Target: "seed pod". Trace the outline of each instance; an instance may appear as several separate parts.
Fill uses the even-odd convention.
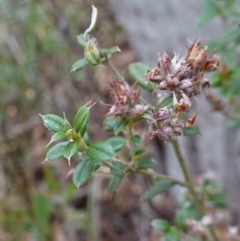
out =
[[[99,64],[101,60],[101,54],[99,49],[97,45],[93,39],[90,39],[87,43],[87,44],[84,49],[84,56],[87,61],[89,64],[94,66]]]

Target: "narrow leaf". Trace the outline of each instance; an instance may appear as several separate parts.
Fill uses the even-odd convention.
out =
[[[121,51],[118,46],[116,46],[106,49],[101,49],[101,51],[102,55],[107,57],[112,54],[116,52],[121,52]]]
[[[148,158],[149,159],[144,159],[138,162],[138,169],[146,169],[154,167],[156,164],[152,159]]]
[[[108,192],[111,194],[115,192],[120,183],[122,179],[122,175],[121,177],[117,176],[112,176],[110,180],[109,179],[108,188]]]
[[[66,138],[66,133],[64,132],[56,132],[52,137],[52,141],[58,141],[63,139]]]
[[[78,148],[79,142],[79,140],[74,140],[76,141],[73,141],[69,143],[64,147],[63,152],[63,156],[68,159],[69,163],[70,166],[70,159],[76,152]]]
[[[61,142],[54,146],[49,149],[46,155],[46,159],[49,161],[54,161],[59,159],[63,157],[63,150],[64,148],[67,144],[67,142]]]
[[[66,138],[66,133],[62,131],[60,132],[56,132],[52,137],[50,141],[47,146],[49,146],[52,142],[57,141],[58,141],[62,140]]]
[[[77,36],[77,41],[80,46],[85,47],[87,44],[87,42],[85,38],[84,39],[84,34],[81,34]]]
[[[84,67],[88,65],[88,63],[86,59],[84,58],[81,59],[77,61],[72,65],[71,72],[70,73],[77,71],[84,68]]]
[[[51,201],[42,194],[38,194],[32,197],[31,196],[31,201],[33,206],[34,212],[35,210],[34,214],[35,214],[38,221],[43,225],[48,225],[49,217],[50,217],[51,207]]]
[[[136,62],[129,65],[129,73],[138,83],[141,87],[150,91],[153,91],[155,89],[156,85],[156,84],[153,83],[145,80],[145,75],[147,72],[147,71],[151,69],[150,67],[145,64],[140,62]]]
[[[73,173],[73,183],[78,187],[87,181],[94,170],[95,166],[95,162],[92,160],[91,160],[87,159],[89,160],[84,160],[78,164]]]
[[[86,152],[87,156],[94,160],[103,161],[107,161],[111,160],[114,156],[115,153],[114,150],[111,145],[105,142],[99,141],[97,142],[95,142],[90,145]]]
[[[141,198],[140,200],[142,201],[146,201],[146,200],[150,199],[156,195],[166,191],[171,187],[176,184],[175,183],[175,182],[170,180],[166,180],[162,179],[163,180],[159,180],[155,185],[150,187],[144,194]]]
[[[52,132],[54,133],[64,131],[64,119],[61,117],[57,115],[52,114],[48,114],[43,116],[41,115],[43,122],[44,126]]]
[[[184,136],[188,136],[201,134],[199,127],[195,125],[191,125],[193,126],[189,126],[183,129],[183,132]]]
[[[116,162],[111,169],[111,174],[115,176],[122,177],[124,175],[124,171],[125,167],[121,162]]]
[[[106,142],[112,146],[115,152],[119,151],[120,150],[126,145],[126,141],[125,138],[118,136],[114,137],[112,137],[106,140]]]
[[[74,118],[74,128],[77,133],[81,133],[79,134],[83,137],[87,127],[89,119],[90,114],[89,112],[89,108],[86,106],[82,106],[77,112]]]

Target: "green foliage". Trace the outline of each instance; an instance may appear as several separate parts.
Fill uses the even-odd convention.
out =
[[[111,192],[111,194],[115,192],[121,181],[124,175],[124,171],[125,167],[122,163],[118,162],[116,162],[111,169],[111,174],[113,175],[109,181],[108,186],[108,190],[110,194]]]
[[[184,136],[188,136],[201,134],[199,127],[195,125],[191,125],[193,126],[189,126],[185,128],[184,128],[183,132]]]
[[[146,200],[150,199],[158,194],[159,194],[166,191],[174,185],[176,184],[175,182],[170,180],[165,180],[163,179],[158,181],[151,186],[149,188],[144,194],[141,198],[140,200],[142,201],[146,201]]]
[[[169,241],[178,241],[187,231],[186,219],[192,219],[200,221],[205,211],[205,205],[215,208],[226,208],[226,195],[221,187],[215,182],[206,179],[199,185],[195,187],[187,175],[182,163],[181,167],[185,178],[185,182],[161,175],[157,175],[153,169],[155,163],[151,158],[147,158],[148,153],[143,138],[138,134],[137,127],[138,122],[147,119],[150,126],[149,130],[153,137],[157,136],[164,141],[176,141],[170,136],[180,132],[178,128],[183,131],[184,136],[188,136],[200,134],[200,129],[194,125],[183,128],[175,125],[174,119],[185,114],[180,107],[178,112],[173,109],[173,97],[169,96],[162,100],[157,106],[148,104],[144,99],[139,98],[140,91],[130,91],[130,86],[124,83],[122,76],[116,71],[110,60],[111,54],[121,51],[118,47],[100,48],[97,39],[90,34],[95,28],[97,21],[97,9],[93,6],[91,23],[88,29],[82,34],[77,36],[77,43],[84,48],[84,57],[72,65],[71,73],[79,70],[88,65],[96,66],[102,64],[108,66],[119,80],[118,84],[111,86],[111,97],[115,101],[113,105],[109,104],[104,105],[109,109],[114,109],[116,115],[105,119],[104,126],[105,130],[111,132],[114,136],[102,141],[91,141],[87,133],[90,115],[90,108],[87,104],[79,108],[74,118],[73,128],[66,118],[51,114],[42,116],[43,123],[53,134],[50,143],[67,139],[67,141],[59,143],[49,149],[45,160],[54,161],[64,157],[70,160],[74,155],[78,157],[78,164],[73,172],[73,183],[78,187],[84,184],[94,172],[101,171],[108,167],[111,175],[108,185],[108,192],[113,195],[126,174],[142,173],[150,177],[151,185],[145,192],[140,200],[145,201],[170,189],[174,185],[179,184],[188,188],[180,207],[177,211],[174,222],[174,226],[162,219],[156,219],[152,221],[152,226],[159,231],[164,232],[164,237],[160,240]],[[235,66],[228,67],[226,73],[220,72],[213,77],[213,85],[225,91],[225,96],[229,97],[240,92],[240,86],[237,80],[239,72]],[[134,78],[140,87],[151,92],[159,90],[156,84],[146,80],[145,75],[151,72],[149,66],[140,62],[130,64],[128,69],[130,76]],[[229,30],[218,43],[223,50],[228,49],[229,42],[237,44],[240,40],[240,34],[234,30]],[[202,23],[219,14],[219,6],[216,1],[210,0],[208,7],[213,9],[201,19]],[[192,101],[192,96],[185,96],[181,88],[176,95],[183,97],[178,104],[187,107],[188,101]],[[171,116],[168,120],[157,118],[163,113],[158,113],[158,109],[166,107],[166,116]],[[230,13],[231,7],[220,13],[224,16]],[[166,140],[159,137],[162,131],[165,135]],[[123,118],[117,111],[127,113]],[[175,145],[175,151],[181,163],[178,151]],[[169,86],[167,95],[173,90]],[[46,222],[47,211],[42,222]],[[169,120],[174,122],[168,126]],[[46,205],[46,199],[42,203]],[[165,88],[163,84],[162,90]],[[218,57],[216,63],[218,64]]]
[[[147,159],[143,159],[139,161],[137,166],[139,170],[140,169],[146,169],[154,167],[156,164],[151,158],[145,158]]]
[[[81,135],[82,138],[84,135],[88,124],[90,112],[89,114],[89,107],[85,106],[82,106],[77,112],[74,118],[74,127],[75,131]]]
[[[143,143],[142,139],[139,135],[135,135],[131,137],[130,141],[133,146],[137,146],[142,144]]]
[[[124,127],[127,123],[125,121],[118,119],[114,117],[110,117],[106,118],[104,122],[105,130],[108,131],[113,131],[114,135],[118,135],[123,129]]]
[[[111,145],[115,152],[117,152],[121,150],[126,144],[126,139],[122,137],[118,136],[113,137],[109,138],[106,141],[107,143]]]
[[[72,66],[71,73],[82,69],[88,65],[88,61],[84,58],[81,59],[75,62]]]
[[[154,229],[164,232],[168,232],[169,231],[171,226],[170,227],[170,223],[165,220],[161,219],[156,219],[152,221],[151,224]]]
[[[67,144],[67,142],[62,142],[60,143],[59,143],[49,149],[46,155],[46,159],[49,161],[55,161],[61,158],[63,158],[63,150],[64,148]]]
[[[48,114],[43,116],[42,115],[42,119],[43,123],[47,129],[48,129],[52,132],[54,133],[59,132],[60,132],[64,131],[65,123],[63,118],[59,116],[52,114]]]
[[[96,163],[95,161],[88,159],[80,162],[74,170],[73,175],[73,182],[78,188],[87,181],[94,170]]]
[[[70,161],[70,159],[77,151],[79,144],[79,140],[75,140],[71,142],[70,142],[64,147],[63,152],[63,156]]]
[[[106,57],[108,58],[112,55],[111,54],[118,52],[120,52],[121,51],[118,46],[113,46],[113,47],[106,49],[107,48],[102,48],[101,50],[101,54]]]
[[[109,161],[113,158],[115,153],[113,147],[109,144],[107,142],[99,141],[91,144],[86,151],[87,156],[92,159],[94,160],[103,161]]]

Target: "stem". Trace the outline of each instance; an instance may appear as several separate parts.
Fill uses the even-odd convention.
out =
[[[182,181],[176,179],[172,177],[162,174],[160,174],[153,172],[145,170],[138,170],[138,174],[139,173],[152,177],[154,179],[160,179],[169,180],[174,182],[179,185],[183,186],[188,187],[188,184]]]
[[[177,139],[173,141],[173,145],[175,152],[176,155],[181,168],[186,182],[188,184],[189,190],[194,200],[195,200],[198,207],[200,213],[203,214],[205,214],[204,213],[201,207],[200,209],[199,202],[196,191],[195,190],[189,173],[184,160],[179,144],[177,140]]]
[[[202,216],[205,215],[206,211],[203,204],[199,199],[196,192],[190,176],[189,172],[187,168],[178,142],[176,138],[172,143],[174,148],[175,153],[177,157],[177,159],[182,170],[184,177],[189,189],[189,191],[191,195],[194,200],[196,205],[199,212]],[[209,226],[209,230],[212,237],[214,241],[218,241],[218,238],[212,226]]]
[[[109,70],[115,75],[115,78],[116,76],[118,80],[120,80],[124,79],[123,77],[115,67],[112,62],[108,59],[104,62],[104,63]]]

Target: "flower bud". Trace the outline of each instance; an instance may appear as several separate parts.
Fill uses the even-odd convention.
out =
[[[166,77],[167,73],[169,73],[171,70],[171,60],[168,54],[165,52],[161,58],[160,56],[157,62],[157,64],[159,68],[161,73],[163,73]]]
[[[204,70],[208,72],[210,72],[214,71],[218,68],[220,57],[214,54],[208,58],[205,64]]]
[[[178,127],[174,127],[173,129],[174,135],[180,136],[183,135],[183,131],[182,128]]]
[[[93,39],[90,39],[87,43],[84,49],[84,56],[87,61],[89,64],[94,66],[100,63],[101,59],[101,54],[99,49],[97,45]]]
[[[158,86],[159,89],[162,90],[167,90],[168,89],[168,85],[166,80],[163,80]]]
[[[158,112],[153,112],[153,113],[152,117],[156,120],[162,121],[167,119],[170,118],[170,111],[168,107],[163,107],[165,108],[161,108]]]
[[[156,68],[153,69],[147,72],[146,76],[146,80],[151,81],[155,83],[160,83],[162,79],[162,77],[160,73],[160,70]]]
[[[183,90],[193,87],[193,83],[192,83],[191,79],[185,79],[181,81],[180,84],[179,88],[182,90]]]
[[[166,80],[169,87],[174,87],[178,86],[179,82],[179,79],[178,78],[171,75],[168,75]]]
[[[177,112],[185,112],[189,111],[192,105],[190,98],[187,97],[184,93],[185,92],[181,92],[182,97],[178,103],[178,101],[176,96],[174,92],[173,93],[173,102],[174,110]]]

